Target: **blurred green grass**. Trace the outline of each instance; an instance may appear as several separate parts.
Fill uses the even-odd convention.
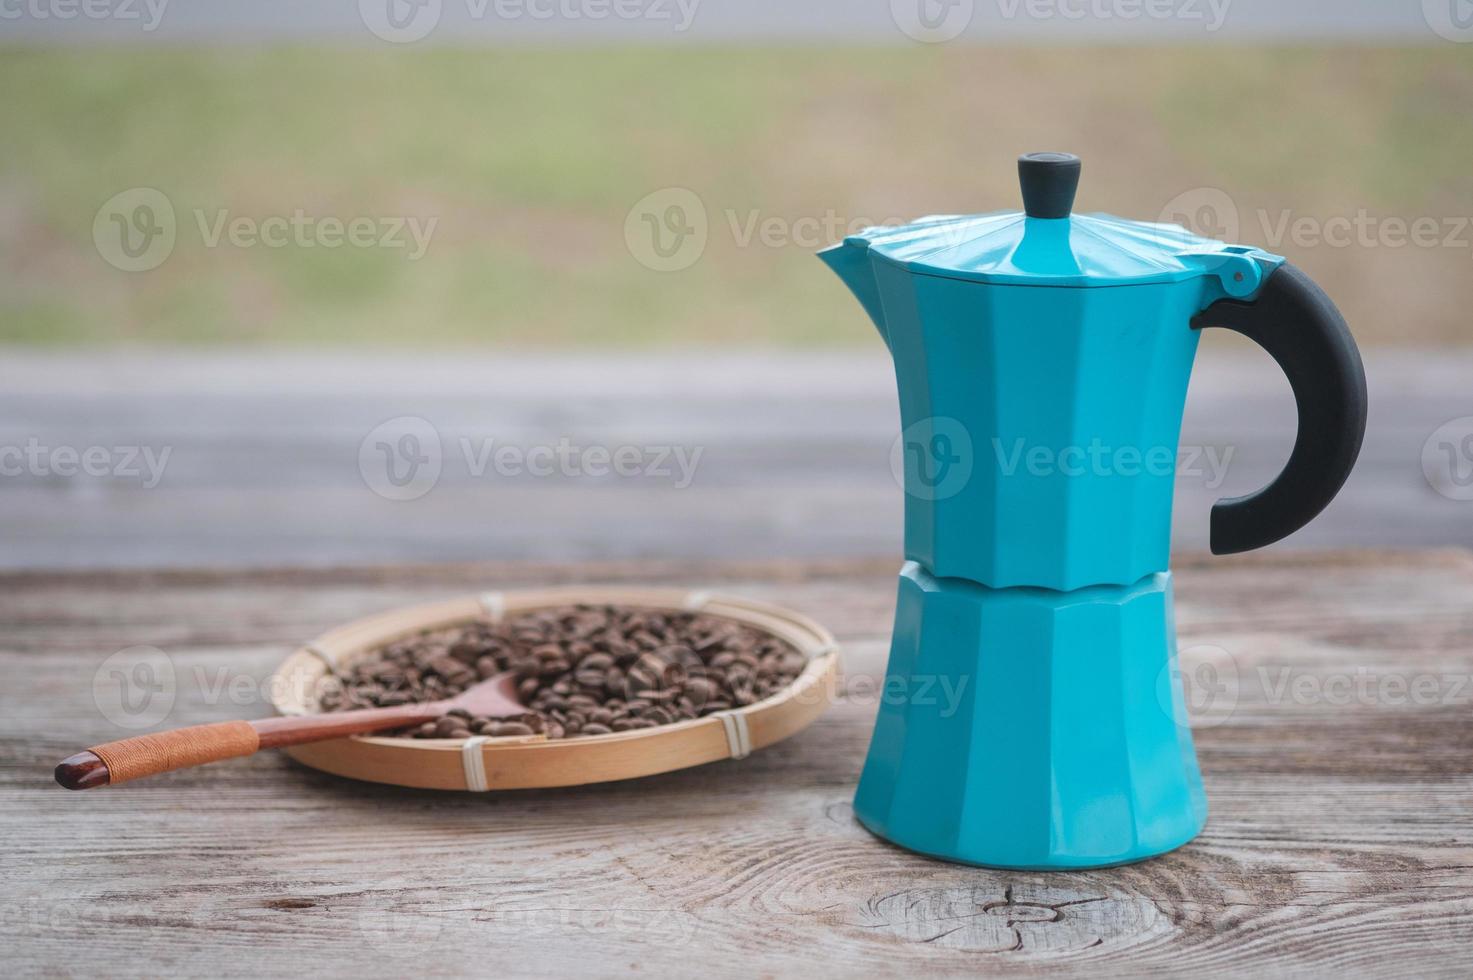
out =
[[[1200,186],[1228,189],[1244,217],[1239,239],[1266,245],[1258,214],[1434,216],[1473,216],[1473,45],[1408,48],[635,48],[369,50],[348,48],[0,50],[0,322],[0,342],[51,344],[175,343],[461,345],[849,344],[871,342],[869,328],[840,285],[811,257],[813,224],[1016,207],[1013,156],[1028,149],[1068,148],[1086,158],[1079,207],[1154,220],[1173,196]],[[1372,342],[1440,343],[1473,341],[1468,317],[1473,248],[1306,248],[1280,244],[1336,297],[1359,335]],[[425,257],[380,248],[205,247],[193,214],[221,211],[258,220],[273,215],[437,219]],[[131,274],[108,266],[91,243],[94,214],[114,193],[139,186],[163,190],[178,213],[178,245],[160,268]],[[648,270],[625,247],[624,218],[639,199],[664,187],[690,188],[704,202],[710,237],[700,261],[676,273]],[[751,221],[771,221],[783,242],[741,244]]]

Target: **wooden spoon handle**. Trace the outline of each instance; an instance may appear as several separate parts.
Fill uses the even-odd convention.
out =
[[[234,721],[194,726],[109,742],[70,757],[57,766],[54,778],[67,789],[85,789],[121,783],[154,774],[252,754],[260,749],[313,742],[402,727],[439,717],[447,708],[443,702],[426,703],[307,716],[270,718],[252,722]]]
[[[102,744],[65,760],[56,770],[57,781],[68,788],[81,789],[121,783],[157,773],[255,753],[260,745],[259,735],[248,721],[232,721],[183,728],[165,732],[138,736]]]

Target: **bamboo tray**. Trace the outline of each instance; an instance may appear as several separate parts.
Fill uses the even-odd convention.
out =
[[[749,706],[655,728],[557,740],[541,737],[438,739],[360,736],[293,747],[284,751],[301,763],[339,776],[417,788],[472,791],[569,786],[641,777],[745,755],[793,735],[814,721],[831,701],[838,667],[838,648],[831,634],[813,620],[769,603],[677,589],[585,588],[496,592],[404,608],[344,624],[295,651],[271,678],[272,704],[280,714],[316,713],[315,693],[329,668],[396,640],[425,631],[550,607],[578,603],[622,605],[665,611],[688,611],[733,620],[787,641],[808,659],[804,670],[791,686]]]

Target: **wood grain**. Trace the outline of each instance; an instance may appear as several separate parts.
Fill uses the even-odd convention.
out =
[[[172,451],[157,487],[136,478],[68,478],[26,473],[5,477],[7,528],[2,567],[228,566],[496,559],[635,560],[655,553],[697,560],[899,554],[903,498],[892,474],[890,452],[900,429],[893,366],[876,334],[863,350],[555,352],[465,351],[442,353],[283,350],[8,349],[0,357],[0,446],[135,446]],[[1470,413],[1467,378],[1473,374],[1473,349],[1365,350],[1372,421],[1356,470],[1332,506],[1279,548],[1473,546],[1467,504],[1436,493],[1422,473],[1423,445],[1439,426]],[[1281,371],[1247,338],[1206,336],[1194,370],[1182,430],[1183,456],[1173,511],[1173,541],[1205,550],[1212,501],[1257,490],[1279,472],[1294,442],[1294,401]],[[679,468],[629,478],[512,475],[470,465],[489,439],[498,447],[555,446],[562,439],[581,447],[676,447],[701,456],[689,486],[677,487]],[[361,442],[382,422],[400,416],[421,417],[440,431],[444,464],[434,491],[414,502],[383,499],[368,489],[359,468]]]
[[[256,975],[354,977],[504,973],[521,976],[985,975],[1298,975],[1467,976],[1473,968],[1473,557],[1450,551],[1181,561],[1178,565],[1178,618],[1212,811],[1205,834],[1178,852],[1138,866],[1071,874],[999,872],[933,862],[879,842],[854,823],[849,803],[869,736],[893,604],[893,562],[747,565],[464,566],[241,573],[0,575],[0,659],[10,680],[0,691],[0,874],[9,971],[19,975]],[[120,648],[149,643],[166,652],[177,674],[175,708],[156,728],[268,714],[260,696],[232,698],[221,678],[257,685],[302,641],[352,617],[465,592],[579,581],[705,586],[791,606],[832,628],[846,651],[840,702],[808,730],[745,759],[610,786],[481,794],[439,794],[349,782],[292,764],[276,753],[160,776],[113,793],[68,794],[51,783],[50,766],[73,746],[128,735],[101,715],[89,687],[102,660]]]

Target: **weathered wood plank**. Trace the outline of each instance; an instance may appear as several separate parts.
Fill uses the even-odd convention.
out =
[[[432,355],[333,352],[7,351],[0,358],[0,448],[142,446],[169,455],[160,482],[21,472],[0,481],[9,518],[0,568],[256,565],[495,559],[619,560],[658,555],[700,560],[890,554],[900,549],[902,495],[891,473],[890,452],[899,429],[893,370],[877,339],[864,351],[545,353],[488,352]],[[1422,445],[1441,424],[1470,414],[1466,393],[1473,352],[1367,351],[1371,427],[1355,473],[1332,506],[1284,548],[1473,546],[1468,503],[1439,496],[1421,472]],[[1194,372],[1182,434],[1183,446],[1214,449],[1225,475],[1203,455],[1183,460],[1173,517],[1176,541],[1185,548],[1205,548],[1211,501],[1259,488],[1281,468],[1294,438],[1292,394],[1277,367],[1243,338],[1210,338]],[[361,444],[378,425],[401,415],[422,418],[438,432],[443,466],[433,490],[415,501],[387,500],[370,491],[359,469]],[[488,442],[517,451],[562,442],[581,447],[666,447],[699,456],[687,487],[669,462],[627,477],[499,471],[483,454]]]
[[[996,872],[932,862],[877,841],[854,823],[849,805],[874,713],[872,680],[882,672],[893,600],[891,562],[747,565],[441,566],[333,571],[0,576],[0,665],[11,679],[0,691],[0,874],[10,967],[19,974],[428,975],[493,972],[532,976],[599,975],[920,974],[1202,975],[1369,972],[1390,976],[1465,976],[1473,966],[1473,725],[1473,559],[1460,552],[1183,561],[1178,568],[1179,622],[1188,677],[1210,664],[1235,678],[1218,700],[1200,700],[1197,739],[1213,809],[1205,834],[1177,853],[1133,867],[1073,874]],[[848,679],[840,702],[806,733],[747,759],[633,782],[581,789],[476,795],[419,792],[351,783],[297,767],[272,754],[79,796],[52,786],[49,765],[75,747],[118,734],[90,698],[91,675],[111,651],[151,643],[171,656],[181,682],[168,725],[265,713],[259,699],[210,698],[219,676],[260,682],[295,643],[345,618],[464,590],[573,580],[699,583],[783,602],[824,620],[844,642]],[[1429,678],[1428,697],[1398,699],[1385,679]],[[1335,693],[1361,672],[1374,679],[1370,697]]]

